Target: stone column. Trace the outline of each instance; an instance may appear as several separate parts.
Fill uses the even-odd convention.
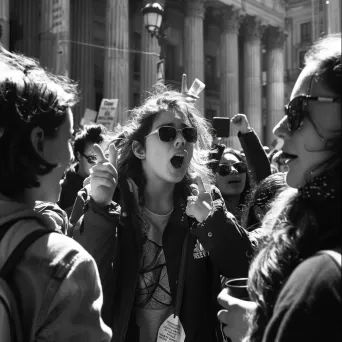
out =
[[[39,18],[40,7],[41,3],[34,0],[15,0],[14,5],[18,8],[16,22],[16,28],[19,39],[15,39],[14,46],[14,51],[19,51],[25,55],[30,57],[39,58],[39,29],[40,25]],[[16,34],[15,33],[12,29],[12,33]]]
[[[141,51],[142,49],[140,64],[140,92],[141,100],[145,99],[149,95],[147,93],[156,82],[157,80],[157,62],[159,58],[161,52],[161,48],[156,37],[152,37],[145,27],[144,19],[142,20],[143,24],[142,31],[142,38]],[[143,5],[144,7],[148,1],[144,0]]]
[[[71,67],[71,78],[79,83],[80,95],[81,96],[79,104],[73,108],[75,125],[79,125],[86,108],[89,108],[95,110],[95,99],[94,76],[94,56],[95,48],[91,45],[93,41],[93,4],[92,0],[73,0],[71,3],[71,17],[73,18],[71,36],[72,36],[71,53],[72,58]]]
[[[59,75],[69,76],[70,60],[70,0],[42,0],[41,5],[41,31],[40,36],[41,40],[40,47],[40,58],[42,65],[46,66],[51,71]]]
[[[41,0],[41,10],[40,43],[40,63],[50,71],[54,71],[55,59],[55,54],[54,52],[56,43],[56,39],[55,35],[51,32],[52,22],[52,9],[53,5],[52,1],[46,0]]]
[[[261,39],[263,28],[260,19],[253,16],[245,16],[242,33],[243,33],[243,107],[243,111],[248,118],[250,125],[256,132],[262,142],[262,91],[261,68]]]
[[[104,66],[104,98],[111,99],[118,99],[118,105],[116,113],[115,122],[122,124],[126,121],[127,117],[126,111],[129,106],[129,56],[128,52],[129,44],[129,9],[128,0],[107,0],[106,3],[105,41]]]
[[[203,31],[204,9],[204,0],[185,0],[186,11],[184,25],[184,71],[187,75],[188,84],[189,88],[196,77],[205,84],[204,75],[204,44]],[[204,117],[205,107],[204,101],[205,97],[205,90],[203,90],[197,102],[197,107],[201,112]]]
[[[10,0],[1,0],[0,3],[0,41],[4,48],[9,49],[10,29],[10,23],[9,25],[10,20],[9,1]]]
[[[57,39],[56,50],[56,74],[61,75],[70,76],[70,12],[70,0],[54,0],[53,12],[53,31],[56,35]]]
[[[284,115],[284,52],[285,35],[282,28],[268,26],[265,36],[267,45],[267,95],[266,99],[267,103],[266,108],[267,121],[266,128],[266,144],[270,145],[270,144],[275,138],[272,132],[274,127]]]
[[[239,77],[238,44],[238,34],[240,23],[240,11],[233,6],[226,6],[222,13],[221,21],[220,48],[220,116],[232,118],[236,114],[239,112]],[[240,145],[239,141],[237,137],[237,133],[232,127],[228,141],[229,146],[239,149]]]

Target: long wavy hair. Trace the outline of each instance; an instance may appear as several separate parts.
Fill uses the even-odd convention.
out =
[[[259,251],[251,264],[248,283],[251,299],[256,302],[257,308],[250,316],[249,331],[243,342],[254,342],[261,341],[266,327],[272,315],[277,298],[286,281],[295,268],[303,261],[322,249],[330,249],[336,247],[341,242],[341,217],[340,213],[341,201],[341,131],[335,138],[326,140],[325,149],[333,152],[331,157],[322,163],[315,166],[314,171],[320,170],[320,175],[328,174],[330,187],[336,191],[336,198],[329,200],[310,200],[302,197],[298,190],[290,188],[281,193],[272,208],[265,216],[262,227],[272,232],[260,247]],[[337,96],[340,96],[342,71],[341,62],[341,34],[328,36],[317,42],[308,52],[306,56],[306,65],[312,66],[316,72],[314,77]],[[306,178],[307,182],[312,181],[312,177],[307,173]]]
[[[174,111],[185,116],[192,127],[196,128],[198,135],[198,139],[194,146],[193,157],[190,162],[189,167],[183,180],[176,187],[185,184],[189,184],[193,183],[194,177],[198,174],[202,179],[204,185],[212,184],[214,180],[212,172],[208,167],[209,153],[212,142],[211,129],[211,125],[199,112],[196,108],[194,101],[186,97],[181,93],[171,89],[165,85],[159,84],[153,90],[149,97],[145,100],[141,106],[137,107],[130,111],[130,117],[126,124],[116,130],[115,144],[118,151],[118,174],[122,176],[132,178],[139,188],[139,201],[142,206],[144,202],[143,196],[146,183],[146,178],[143,171],[142,161],[133,154],[132,146],[133,142],[137,141],[145,147],[145,136],[151,132],[154,120],[158,114],[168,111]]]

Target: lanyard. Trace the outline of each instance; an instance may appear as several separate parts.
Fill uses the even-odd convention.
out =
[[[183,293],[184,287],[185,275],[187,260],[188,243],[189,237],[189,231],[187,230],[183,245],[181,258],[179,276],[177,286],[176,298],[175,305],[175,311],[174,315],[179,317],[181,308]]]

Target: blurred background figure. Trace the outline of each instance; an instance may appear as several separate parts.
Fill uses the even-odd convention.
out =
[[[228,147],[224,150],[219,162],[219,164],[216,169],[216,185],[219,189],[225,201],[226,206],[229,212],[231,212],[238,220],[241,216],[243,204],[244,204],[249,190],[250,190],[249,177],[247,170],[247,166],[239,151]]]
[[[73,148],[75,160],[76,161],[67,171],[61,183],[62,188],[58,204],[67,214],[69,216],[71,212],[78,192],[83,186],[84,179],[88,177],[90,168],[96,164],[96,156],[93,149],[93,145],[102,143],[107,135],[107,131],[105,127],[97,124],[98,125],[90,125],[85,127],[77,132],[74,141]]]

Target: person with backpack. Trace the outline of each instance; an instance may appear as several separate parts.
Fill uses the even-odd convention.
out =
[[[289,168],[285,179],[290,188],[282,192],[264,218],[262,227],[270,232],[252,262],[249,272],[248,288],[251,302],[235,300],[225,292],[221,292],[219,299],[224,308],[219,314],[219,318],[225,325],[224,332],[233,342],[242,340],[232,338],[232,322],[236,322],[238,311],[245,307],[250,315],[249,329],[243,342],[315,342],[326,341],[335,342],[342,340],[341,321],[342,298],[341,287],[341,152],[342,121],[341,106],[342,73],[341,54],[341,33],[321,38],[310,48],[305,57],[305,65],[294,86],[289,103],[286,107],[285,116],[276,126],[273,131],[276,136],[284,140],[282,154]],[[256,305],[251,309],[251,303]]]
[[[59,342],[110,341],[112,334],[101,318],[101,310],[103,301],[101,284],[95,261],[77,242],[64,235],[57,227],[56,221],[48,215],[44,208],[44,214],[39,212],[42,203],[57,203],[60,192],[60,181],[72,157],[71,140],[73,132],[73,120],[71,108],[77,101],[77,92],[75,84],[69,79],[53,75],[45,71],[38,62],[22,55],[9,52],[0,45],[0,247],[0,341],[50,341]]]

